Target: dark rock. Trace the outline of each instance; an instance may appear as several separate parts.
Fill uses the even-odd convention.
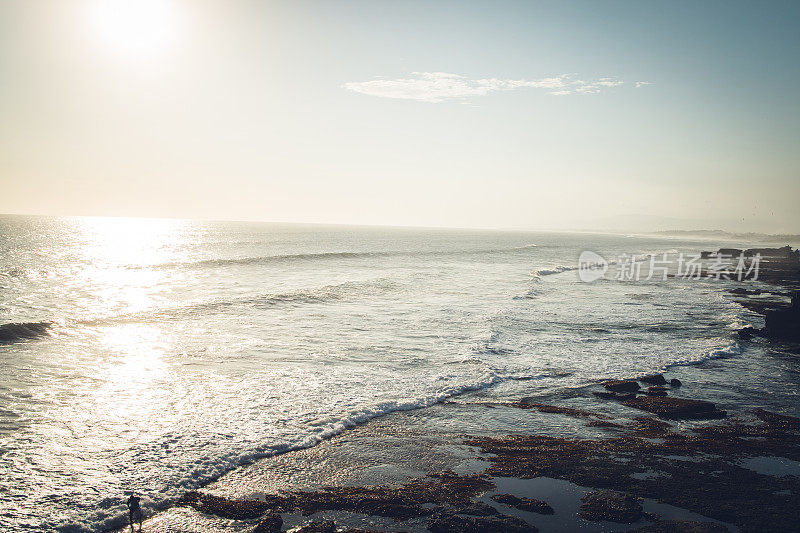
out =
[[[772,310],[785,308],[785,302],[782,300],[774,298],[766,298],[757,300],[751,299],[737,302],[743,307],[757,314],[763,315]]]
[[[494,488],[494,485],[488,477],[483,475],[461,476],[452,472],[443,472],[423,478],[413,479],[398,487],[382,485],[366,486],[333,486],[314,491],[299,491],[287,494],[266,496],[275,510],[282,512],[302,512],[306,517],[322,511],[344,511],[368,515],[388,517],[400,520],[432,515],[441,509],[469,505],[475,496]]]
[[[797,250],[793,250],[789,245],[779,248],[754,248],[745,250],[743,255],[750,256],[754,256],[758,254],[764,257],[782,259],[792,262],[797,262],[800,257]]]
[[[625,401],[630,400],[636,398],[636,394],[634,393],[629,393],[625,394],[615,394],[615,395],[614,399],[618,401]]]
[[[743,252],[743,250],[734,248],[720,248],[716,255],[729,257],[740,256]]]
[[[511,403],[508,405],[524,409],[533,409],[543,413],[558,414],[578,418],[603,417],[601,414],[594,412],[570,407],[530,402],[528,399],[523,399],[519,401]]]
[[[493,477],[546,478],[562,479],[581,486],[611,488],[661,502],[707,517],[698,520],[717,520],[735,525],[741,532],[797,531],[797,510],[800,506],[800,478],[789,476],[781,477],[764,475],[741,466],[740,458],[765,456],[798,458],[798,444],[800,437],[800,418],[755,409],[742,412],[726,420],[696,425],[673,424],[650,415],[633,416],[627,426],[617,430],[615,436],[602,436],[596,439],[578,438],[573,439],[543,435],[515,434],[497,437],[468,437],[463,443],[478,447],[492,464],[485,474]],[[633,474],[658,471],[658,476],[641,479]],[[643,527],[646,522],[638,522],[628,528]]]
[[[667,396],[668,388],[661,386],[652,386],[648,388],[647,393],[648,396]]]
[[[763,292],[759,289],[750,290],[743,288],[736,288],[728,290],[731,294],[740,295],[759,295]]]
[[[673,388],[678,388],[682,386],[682,382],[678,379],[676,378],[674,378],[670,380],[670,386]]]
[[[336,533],[336,526],[333,521],[325,520],[315,520],[306,524],[305,524],[295,531],[298,533]]]
[[[779,309],[766,312],[764,332],[766,336],[773,339],[796,340],[800,341],[800,291],[794,291],[792,294],[791,306],[787,309]]]
[[[658,415],[664,418],[675,419],[712,419],[725,418],[727,415],[725,411],[718,410],[713,403],[705,401],[671,397],[647,396],[643,396],[623,402],[623,405],[647,411]]]
[[[623,401],[631,399],[636,397],[636,393],[618,393],[602,391],[595,391],[591,393],[598,397],[603,399],[607,399],[619,401]]]
[[[271,506],[269,503],[255,500],[232,500],[225,498],[206,494],[195,491],[190,491],[182,496],[178,501],[176,505],[191,505],[199,512],[206,514],[210,514],[224,518],[240,520],[247,519],[252,519],[260,517],[270,510]]]
[[[23,340],[44,336],[49,334],[49,329],[53,324],[49,322],[30,322],[28,323],[9,323],[0,325],[0,344],[8,344]]]
[[[645,376],[639,379],[639,381],[646,383],[650,385],[665,385],[667,382],[662,374],[655,374],[653,375]]]
[[[601,490],[588,493],[583,496],[579,515],[583,518],[590,521],[608,521],[620,523],[630,523],[638,521],[642,516],[643,509],[639,499],[627,494],[608,490]]]
[[[750,340],[755,336],[759,334],[759,331],[754,328],[748,325],[747,327],[739,329],[737,333],[740,339],[745,340]]]
[[[727,527],[719,523],[686,521],[667,520],[662,521],[640,528],[631,531],[628,533],[726,533],[729,531]]]
[[[553,508],[548,504],[541,500],[522,497],[522,498],[509,494],[502,494],[498,495],[492,496],[492,500],[520,510],[542,514],[554,514]]]
[[[640,388],[639,384],[634,380],[610,380],[602,383],[605,389],[614,392],[637,392]]]
[[[477,516],[490,516],[500,514],[495,507],[482,502],[475,502],[467,504],[453,507],[449,513]]]
[[[449,515],[439,517],[429,522],[428,529],[433,533],[537,533],[539,529],[518,518],[510,516],[503,515],[488,517],[463,517],[456,515]]]
[[[283,521],[282,517],[277,513],[271,512],[262,518],[257,525],[252,531],[252,533],[279,533],[282,531]]]

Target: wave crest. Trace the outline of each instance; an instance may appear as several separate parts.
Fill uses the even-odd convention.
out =
[[[398,257],[408,256],[412,257],[474,255],[513,253],[529,250],[536,247],[536,243],[521,246],[505,248],[471,249],[431,250],[340,251],[330,252],[295,253],[226,258],[203,259],[143,265],[127,265],[132,269],[149,268],[166,269],[184,267],[198,268],[211,267],[219,267],[233,265],[252,265],[304,261]]]
[[[682,366],[691,366],[701,364],[710,360],[718,359],[722,359],[734,356],[741,355],[743,351],[741,347],[738,343],[734,343],[724,348],[709,351],[705,353],[697,359],[676,361],[668,364],[663,367],[665,371],[673,367]]]
[[[536,270],[532,274],[537,277],[557,274],[569,271],[577,270],[579,268],[576,266],[572,266],[558,265],[551,268],[547,268]]]

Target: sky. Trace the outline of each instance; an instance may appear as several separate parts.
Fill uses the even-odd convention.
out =
[[[707,229],[800,233],[800,2],[585,1],[358,1],[0,0],[0,213],[136,216],[327,223],[533,229]]]

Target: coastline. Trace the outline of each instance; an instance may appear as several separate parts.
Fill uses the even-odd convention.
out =
[[[173,506],[147,519],[143,531],[324,531],[534,531],[535,527],[552,531],[764,531],[791,531],[794,527],[792,510],[800,507],[800,420],[792,403],[768,402],[747,389],[746,374],[752,363],[767,367],[775,361],[746,361],[739,355],[725,353],[688,366],[676,365],[664,371],[666,379],[680,378],[682,387],[665,387],[666,398],[715,401],[726,417],[669,417],[638,408],[629,401],[597,396],[609,392],[600,384],[533,398],[497,403],[478,390],[416,411],[396,412],[367,422],[308,449],[289,452],[237,468],[197,491],[188,492]],[[740,291],[729,296],[758,315],[779,305],[797,281],[782,274],[768,277],[779,297],[770,299]],[[796,366],[796,348],[777,343],[767,357],[782,353]],[[534,500],[546,502],[554,511],[552,515],[531,511]],[[480,422],[489,417],[501,422],[489,430]],[[747,357],[747,343],[773,341],[741,337]],[[613,490],[616,494],[592,494],[598,490]]]

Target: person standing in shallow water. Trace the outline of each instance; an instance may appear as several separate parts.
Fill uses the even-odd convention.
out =
[[[134,521],[137,520],[139,524],[139,529],[141,532],[142,524],[142,513],[140,503],[141,498],[137,497],[134,493],[131,493],[126,503],[129,510],[129,522],[132,531],[134,528]]]

